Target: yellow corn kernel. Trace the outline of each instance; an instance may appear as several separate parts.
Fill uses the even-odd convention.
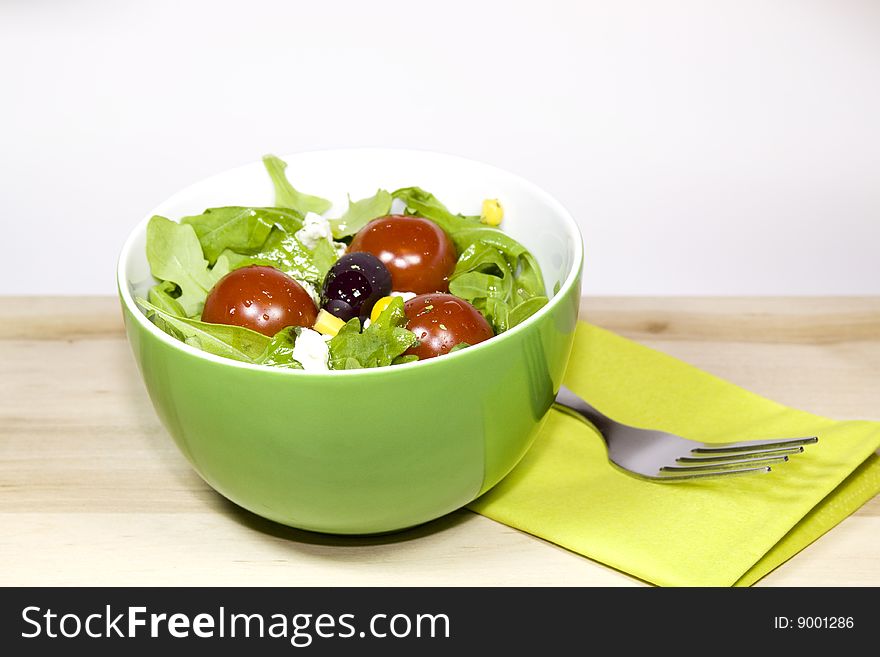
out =
[[[335,316],[323,309],[318,314],[316,321],[313,327],[314,330],[324,335],[335,336],[344,325],[344,321]]]
[[[394,298],[393,296],[386,296],[379,299],[375,304],[371,312],[370,317],[371,322],[376,322],[379,317],[383,311],[387,308]]]
[[[501,222],[503,218],[503,209],[500,203],[497,199],[485,199],[482,204],[481,221],[483,223],[492,226],[498,226]]]

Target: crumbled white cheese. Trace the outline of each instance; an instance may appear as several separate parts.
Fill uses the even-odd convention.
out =
[[[372,323],[371,319],[370,318],[366,318],[364,321],[363,328],[365,329],[369,327]]]
[[[392,291],[390,296],[401,297],[404,303],[417,296],[415,293],[406,291]]]
[[[312,284],[307,281],[303,281],[295,278],[300,285],[309,295],[315,303],[316,307],[320,308],[321,304],[320,296],[316,289]]]
[[[313,212],[307,212],[303,221],[303,227],[295,233],[295,237],[304,245],[310,249],[314,249],[320,240],[325,239],[332,243],[332,233],[330,225],[327,219]]]
[[[299,362],[306,371],[328,371],[329,349],[322,335],[316,331],[308,328],[302,328],[295,341],[292,355],[293,359]]]
[[[402,199],[394,198],[391,205],[390,214],[396,215],[400,215],[404,214],[407,208],[406,203]]]

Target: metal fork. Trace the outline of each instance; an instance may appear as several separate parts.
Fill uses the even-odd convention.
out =
[[[818,437],[742,441],[731,443],[703,443],[661,431],[642,429],[623,424],[607,417],[563,385],[556,397],[555,403],[578,413],[592,424],[602,436],[607,446],[610,461],[630,473],[641,477],[663,482],[682,481],[703,478],[770,472],[772,465],[787,461],[791,455],[804,452],[804,445],[818,442]]]

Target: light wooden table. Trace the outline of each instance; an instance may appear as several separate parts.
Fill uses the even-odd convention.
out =
[[[192,585],[639,585],[638,580],[465,510],[414,530],[384,538],[339,538],[319,536],[278,526],[238,509],[208,488],[191,470],[155,417],[123,334],[117,300],[109,298],[1,298],[0,313],[0,585]],[[880,419],[880,297],[823,299],[682,299],[590,298],[584,301],[584,317],[781,402],[833,417]],[[880,496],[763,580],[762,585],[880,585],[880,501]]]

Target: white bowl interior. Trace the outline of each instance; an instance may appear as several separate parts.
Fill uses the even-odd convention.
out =
[[[519,177],[492,166],[459,157],[429,152],[388,149],[354,149],[310,152],[281,156],[288,163],[287,176],[298,190],[330,199],[335,204],[327,216],[340,216],[347,207],[347,195],[356,200],[373,195],[379,187],[391,191],[401,187],[418,186],[432,193],[452,211],[478,215],[484,198],[498,198],[504,209],[503,230],[530,250],[540,263],[550,297],[557,283],[561,289],[573,283],[582,258],[582,242],[576,223],[562,205],[543,190]],[[190,186],[155,208],[134,230],[123,248],[119,266],[119,286],[126,304],[134,309],[133,296],[143,296],[156,281],[150,273],[145,251],[147,221],[155,213],[177,221],[183,216],[201,213],[207,208],[231,205],[273,206],[274,190],[264,166],[259,161],[217,175]]]

